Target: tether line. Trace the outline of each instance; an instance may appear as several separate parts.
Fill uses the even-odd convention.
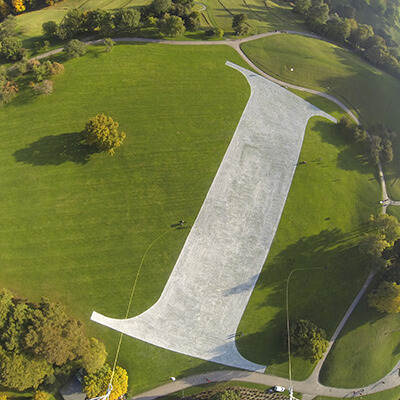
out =
[[[134,283],[132,288],[128,305],[125,315],[125,319],[127,319],[130,311],[135,291],[140,274],[143,264],[145,258],[147,254],[154,244],[162,238],[173,231],[181,227],[181,225],[175,227],[164,233],[154,240],[147,248],[143,256],[136,275]],[[112,387],[112,383],[115,372],[116,366],[118,359],[124,334],[121,332],[118,345],[114,362],[110,382],[109,387]]]

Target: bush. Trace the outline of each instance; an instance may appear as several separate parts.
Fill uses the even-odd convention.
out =
[[[179,17],[174,15],[164,19],[162,19],[158,21],[158,25],[157,25],[159,30],[162,35],[172,37],[176,37],[181,36],[185,32],[185,28],[183,20]]]
[[[0,105],[3,105],[8,103],[14,98],[18,91],[18,85],[15,83],[10,81],[6,81],[2,86],[0,89]]]
[[[33,399],[36,400],[50,400],[51,395],[48,393],[44,391],[38,390],[36,390]]]
[[[21,42],[18,38],[14,37],[7,37],[2,40],[1,44],[1,48],[0,52],[7,60],[14,61],[21,59],[24,53]]]
[[[51,21],[47,21],[42,24],[42,30],[44,35],[50,37],[57,37],[58,33],[58,25],[56,21],[50,20]]]
[[[53,62],[53,63],[49,65],[48,70],[50,75],[58,75],[64,72],[64,68],[65,69],[63,64],[55,62]]]
[[[72,39],[64,48],[65,53],[66,53],[69,58],[76,58],[82,56],[86,53],[87,49],[87,45],[84,43],[76,39]]]
[[[47,80],[42,81],[44,82],[36,83],[37,84],[32,83],[31,85],[35,93],[39,95],[45,94],[46,95],[51,94],[53,91],[53,85],[54,85],[53,81]]]

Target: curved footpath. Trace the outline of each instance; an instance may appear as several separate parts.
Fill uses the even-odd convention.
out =
[[[396,365],[387,375],[380,380],[366,387],[349,389],[327,387],[319,383],[319,375],[323,364],[331,348],[343,327],[366,290],[373,277],[372,272],[368,277],[364,285],[347,311],[330,340],[327,352],[317,365],[313,372],[307,380],[301,381],[291,381],[294,390],[303,394],[303,400],[310,400],[319,395],[333,397],[343,397],[350,398],[380,392],[400,385],[399,373],[400,369],[400,360]],[[333,96],[323,92],[287,83],[270,76],[256,66],[244,53],[241,49],[241,44],[247,42],[279,34],[294,34],[325,41],[330,41],[316,35],[302,32],[285,30],[268,32],[241,39],[213,41],[173,41],[158,39],[134,38],[114,38],[114,42],[131,42],[154,43],[173,45],[227,45],[235,49],[245,62],[260,75],[284,87],[320,96],[333,102],[343,109],[356,123],[360,124],[359,120],[345,104]],[[154,389],[131,398],[137,400],[150,400],[194,386],[204,384],[208,382],[241,381],[266,385],[270,386],[277,385],[288,387],[290,384],[289,380],[271,375],[238,370],[222,370],[196,375],[179,379],[174,382],[167,383]],[[400,202],[389,199],[382,167],[379,162],[378,167],[382,191],[382,210],[385,214],[388,205],[400,206]],[[65,48],[60,48],[42,54],[32,59],[41,59],[62,52]],[[103,39],[87,40],[86,44],[93,45],[103,43]]]

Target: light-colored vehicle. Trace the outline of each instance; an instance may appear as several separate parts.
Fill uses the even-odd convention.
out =
[[[275,392],[284,392],[285,390],[285,388],[281,386],[275,386],[271,389]]]

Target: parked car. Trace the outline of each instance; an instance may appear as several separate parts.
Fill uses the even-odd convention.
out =
[[[271,389],[275,392],[283,392],[285,391],[285,387],[279,386],[275,386]]]

